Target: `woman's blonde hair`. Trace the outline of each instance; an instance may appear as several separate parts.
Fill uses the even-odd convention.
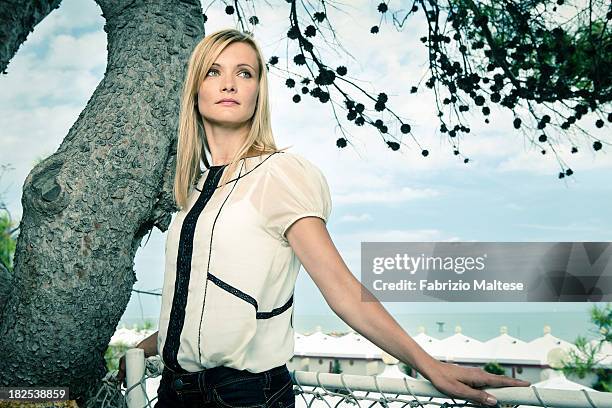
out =
[[[187,200],[192,185],[196,184],[202,174],[199,161],[203,160],[206,168],[210,167],[205,152],[210,151],[206,138],[202,118],[196,105],[198,89],[212,65],[223,50],[230,44],[236,42],[243,42],[249,44],[256,51],[259,68],[259,85],[258,96],[254,113],[250,120],[250,128],[246,138],[224,170],[219,186],[225,184],[236,169],[240,160],[251,150],[257,151],[260,155],[287,149],[277,149],[272,132],[268,88],[267,71],[262,52],[250,33],[246,33],[235,29],[225,29],[214,32],[203,38],[195,47],[190,57],[182,92],[179,119],[176,167],[174,185],[174,199],[180,210],[187,206]]]

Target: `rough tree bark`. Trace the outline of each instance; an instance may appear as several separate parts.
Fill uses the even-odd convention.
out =
[[[105,373],[104,353],[129,300],[136,279],[133,261],[142,239],[155,226],[165,232],[175,210],[171,193],[174,171],[180,90],[190,52],[204,34],[204,23],[199,0],[97,0],[106,21],[104,29],[108,36],[108,63],[104,77],[56,152],[33,168],[24,183],[22,200],[23,212],[14,260],[13,289],[7,299],[0,320],[0,386],[69,386],[71,397],[81,405],[91,397]],[[20,17],[25,33],[43,17]],[[8,62],[20,44],[16,44],[3,50]]]

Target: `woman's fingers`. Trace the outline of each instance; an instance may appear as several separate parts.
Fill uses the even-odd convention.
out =
[[[488,374],[487,379],[487,384],[494,387],[514,387],[529,386],[531,383],[528,381],[518,379],[505,376],[506,375],[500,375]]]
[[[504,375],[491,374],[479,368],[473,367],[464,367],[453,365],[452,369],[454,372],[454,378],[470,386],[479,388],[486,387],[496,387],[529,386],[531,383],[527,381],[509,377]]]
[[[496,405],[497,399],[492,395],[482,390],[478,390],[470,387],[458,381],[452,386],[455,391],[453,394],[463,399],[470,400],[470,401],[486,405]]]
[[[489,373],[479,368],[473,367],[463,367],[456,365],[446,365],[442,375],[438,376],[435,386],[444,393],[452,397],[460,398],[481,404],[490,405],[495,405],[497,402],[494,396],[479,388],[511,387],[514,386],[529,386],[530,382],[509,377],[502,375],[497,375]]]
[[[124,386],[127,386],[125,379],[125,369],[126,371],[125,362],[125,355],[123,355],[120,359],[119,364],[119,368],[117,378]]]
[[[492,395],[483,390],[479,390],[471,387],[483,388],[512,387],[529,386],[530,382],[501,375],[492,374],[477,368],[474,372],[470,373],[470,380],[463,384],[460,382],[456,385],[458,392],[462,393],[470,400],[487,405],[495,405],[497,402],[496,398]]]
[[[469,385],[476,387],[521,387],[529,386],[531,383],[528,381],[522,380],[501,375],[492,374],[480,369],[477,369],[477,372],[470,377],[470,380],[466,382]]]

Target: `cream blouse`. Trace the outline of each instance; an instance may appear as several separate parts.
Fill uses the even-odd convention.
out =
[[[298,218],[316,216],[327,222],[332,206],[329,189],[325,176],[316,166],[298,154],[287,152],[276,153],[242,159],[226,186],[217,187],[226,165],[212,166],[205,171],[188,196],[188,206],[176,214],[168,230],[165,251],[165,270],[157,346],[165,366],[175,372],[193,372],[221,365],[252,372],[260,372],[286,363],[294,355],[293,294],[296,280],[301,264],[286,239],[285,232]]]

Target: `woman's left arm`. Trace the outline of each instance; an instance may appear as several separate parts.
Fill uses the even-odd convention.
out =
[[[343,321],[380,348],[401,361],[414,367],[439,390],[447,395],[489,405],[496,405],[496,399],[486,392],[474,388],[493,387],[530,386],[529,382],[500,375],[490,374],[479,368],[461,366],[442,362],[432,357],[409,336],[371,293],[354,276],[347,267],[332,241],[324,222],[319,217],[302,217],[289,227],[286,233],[286,237],[299,260],[318,287],[329,306]],[[362,294],[367,299],[361,300]]]

